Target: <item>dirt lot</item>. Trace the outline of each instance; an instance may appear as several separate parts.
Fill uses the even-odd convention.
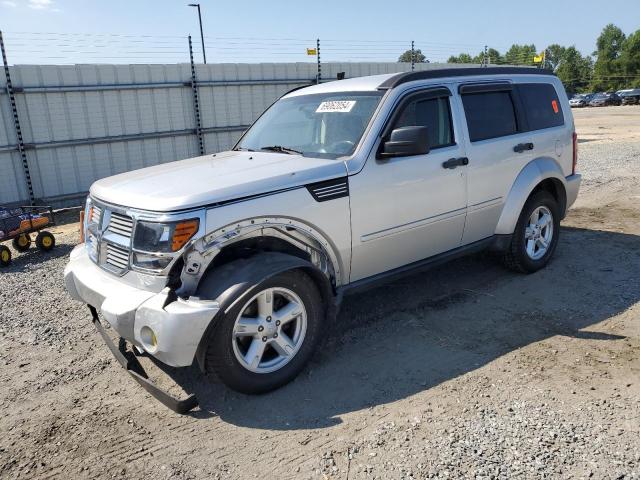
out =
[[[86,308],[69,300],[63,289],[62,271],[77,236],[75,224],[57,228],[60,245],[50,256],[33,251],[17,256],[12,267],[0,273],[0,447],[0,478],[393,478],[640,478],[640,107],[611,107],[575,111],[580,139],[580,165],[585,181],[578,201],[564,222],[556,258],[546,269],[528,277],[507,272],[488,255],[470,257],[358,296],[347,297],[336,328],[309,368],[292,384],[268,395],[249,397],[231,392],[219,384],[207,384],[195,368],[165,371],[145,360],[151,374],[165,383],[172,376],[184,390],[197,393],[203,408],[186,417],[174,414],[150,397],[121,370],[91,326]]]

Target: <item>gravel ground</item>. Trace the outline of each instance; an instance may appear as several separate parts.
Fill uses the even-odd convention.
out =
[[[205,381],[196,369],[168,369],[143,359],[153,378],[199,396],[202,408],[188,416],[176,416],[147,395],[119,367],[93,329],[85,307],[70,300],[64,291],[61,275],[70,250],[77,241],[77,225],[71,222],[54,229],[59,245],[54,252],[17,254],[12,267],[0,271],[0,382],[5,385],[0,391],[0,478],[346,478],[353,479],[470,478],[640,478],[640,201],[640,108],[614,107],[575,112],[580,138],[580,167],[585,177],[580,198],[564,223],[555,260],[544,270],[528,277],[505,272],[488,254],[469,257],[346,300],[336,328],[310,366],[294,383],[267,395],[250,398]]]

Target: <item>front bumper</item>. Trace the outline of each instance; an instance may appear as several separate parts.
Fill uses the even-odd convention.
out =
[[[109,337],[100,323],[97,311],[94,307],[89,306],[92,317],[92,321],[106,344],[120,364],[132,377],[137,382],[148,392],[163,404],[177,413],[184,414],[197,407],[199,403],[196,397],[192,394],[183,400],[179,400],[173,397],[150,381],[146,373],[135,356],[131,352],[127,352],[125,342],[121,339],[119,347],[116,347]]]
[[[73,298],[89,305],[100,311],[105,320],[117,331],[120,336],[165,364],[175,367],[190,366],[193,362],[198,345],[207,327],[218,311],[220,306],[215,302],[191,297],[185,300],[180,298],[173,300],[167,288],[157,293],[126,284],[121,277],[117,277],[105,271],[91,261],[83,245],[79,245],[72,251],[69,262],[64,273],[65,286]]]

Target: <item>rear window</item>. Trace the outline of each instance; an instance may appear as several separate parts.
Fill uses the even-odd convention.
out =
[[[517,124],[515,111],[513,102],[509,91],[495,91],[491,92],[487,92],[464,94],[462,98],[471,142],[511,135],[517,133]]]
[[[564,125],[564,119],[562,109],[555,88],[550,84],[521,84],[517,86],[526,114],[529,126],[529,130],[537,130]]]

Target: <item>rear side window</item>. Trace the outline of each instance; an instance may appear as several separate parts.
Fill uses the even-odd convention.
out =
[[[451,125],[451,116],[448,97],[440,97],[442,98],[417,99],[408,103],[402,111],[393,128],[398,128],[408,126],[424,126],[428,127],[429,144],[431,149],[453,145],[454,141],[453,131]]]
[[[485,92],[463,94],[462,97],[470,138],[472,142],[505,136],[514,134],[518,131],[514,104],[511,95],[509,91],[491,91]]]
[[[529,130],[537,130],[564,125],[564,120],[563,113],[557,93],[554,87],[550,84],[520,84],[517,87],[525,112],[527,118]]]

